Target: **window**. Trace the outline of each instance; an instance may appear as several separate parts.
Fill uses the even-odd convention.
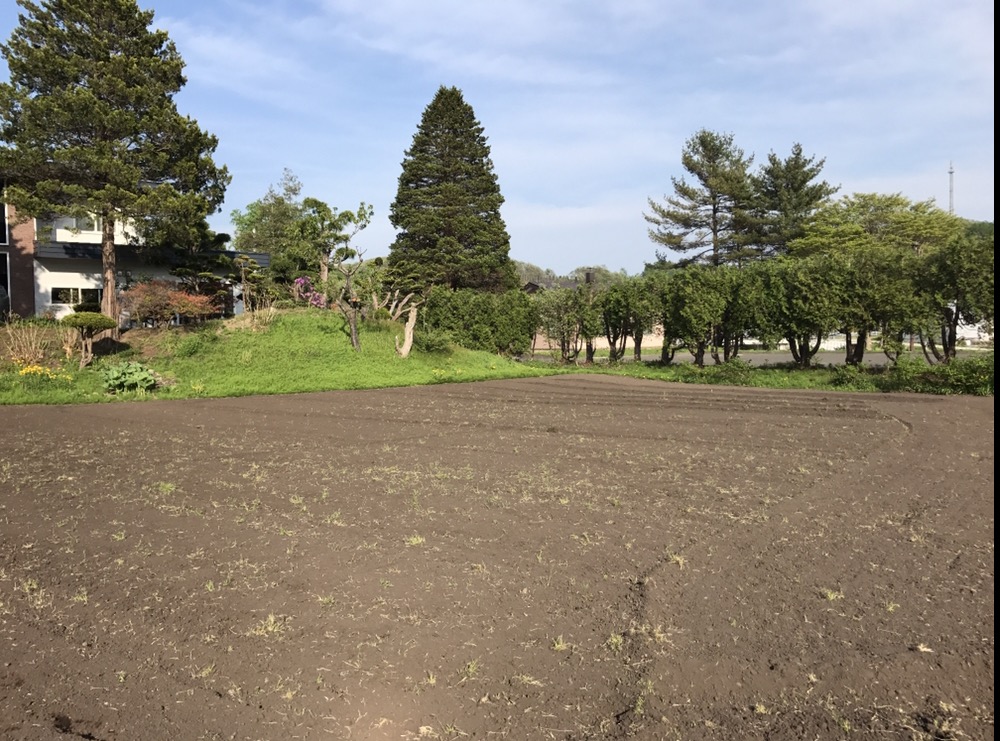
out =
[[[101,219],[89,215],[81,217],[73,217],[70,219],[71,223],[69,229],[81,232],[96,232],[101,231]]]
[[[99,217],[89,216],[82,217],[52,217],[45,219],[36,219],[36,238],[42,241],[55,241],[57,229],[70,231],[74,233],[101,233],[102,221]]]
[[[54,304],[62,304],[73,305],[83,303],[100,303],[103,293],[102,289],[90,288],[53,288],[51,292],[51,302]]]

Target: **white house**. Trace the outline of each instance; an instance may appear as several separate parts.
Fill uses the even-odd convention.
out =
[[[45,220],[39,219],[17,220],[13,208],[5,206],[3,235],[0,244],[0,311],[10,311],[22,316],[49,315],[59,318],[71,312],[74,304],[101,301],[103,290],[101,246],[102,233],[100,219],[63,217]],[[136,248],[134,231],[127,225],[116,224],[116,265],[119,289],[142,279],[177,279],[170,273],[177,263],[152,260]],[[269,255],[256,253],[251,256],[264,268],[269,264]],[[235,258],[236,252],[219,252],[220,257]],[[230,271],[220,267],[216,272],[222,278]]]

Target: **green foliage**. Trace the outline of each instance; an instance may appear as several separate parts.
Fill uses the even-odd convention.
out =
[[[919,259],[914,280],[919,296],[925,303],[928,313],[926,339],[937,360],[947,362],[955,358],[957,351],[957,332],[960,324],[971,325],[985,323],[992,327],[995,313],[994,236],[962,235],[953,238],[942,246],[930,250]],[[933,339],[940,338],[940,347]]]
[[[173,351],[175,356],[181,358],[188,358],[193,357],[205,351],[209,346],[218,341],[218,335],[213,326],[210,330],[188,332],[181,335],[177,335],[178,339]]]
[[[534,264],[515,260],[513,261],[518,278],[518,282],[521,287],[529,283],[533,283],[544,288],[552,288],[559,285],[559,277],[550,269],[544,269]]]
[[[776,258],[753,266],[761,276],[764,293],[764,308],[760,315],[759,334],[763,337],[782,337],[788,340],[793,357],[800,366],[808,367],[822,340],[844,324],[845,308],[844,276],[841,261],[836,255],[819,255],[798,259]]]
[[[617,362],[623,358],[627,339],[639,336],[651,329],[656,309],[649,286],[644,279],[636,277],[618,281],[599,293],[597,299],[597,306],[600,313],[604,334],[609,344],[609,362]]]
[[[544,290],[534,295],[533,300],[538,318],[538,325],[548,341],[558,347],[560,361],[564,363],[576,360],[583,347],[584,340],[599,335],[601,327],[601,318],[599,309],[589,298],[589,286],[580,286],[576,288],[555,288]]]
[[[432,354],[447,354],[452,352],[454,345],[450,334],[444,331],[429,328],[419,330],[414,332],[414,348],[421,352]]]
[[[400,231],[391,247],[388,262],[397,286],[405,290],[420,289],[432,285],[500,291],[516,287],[517,275],[509,255],[509,236],[500,213],[503,202],[483,128],[459,89],[441,87],[425,110],[410,148],[406,151],[396,197],[390,209],[390,222]]]
[[[706,369],[709,373],[712,382],[721,383],[726,385],[745,386],[752,385],[751,380],[754,373],[753,367],[743,359],[733,358],[720,365],[710,367]]]
[[[269,273],[278,282],[289,283],[301,273],[316,269],[320,258],[300,226],[304,217],[304,207],[301,201],[302,184],[290,170],[285,169],[278,187],[272,185],[262,198],[248,205],[244,211],[232,210],[230,217],[236,229],[232,247],[239,253],[263,253],[271,255]]]
[[[944,366],[935,366],[930,376],[938,384],[932,384],[935,393],[942,393],[941,389],[946,389],[948,393],[988,396],[994,395],[994,381],[995,369],[994,352],[968,357],[959,357]]]
[[[917,356],[903,355],[883,376],[876,376],[875,381],[880,390],[940,394],[963,394],[985,396],[994,395],[994,352],[989,352],[955,359],[949,364],[929,366],[924,359]]]
[[[8,43],[0,48],[10,73],[10,81],[0,84],[0,138],[8,145],[0,149],[0,169],[8,184],[4,197],[24,214],[98,215],[103,224],[104,313],[116,317],[114,226],[117,220],[140,219],[149,214],[206,215],[220,205],[230,175],[211,160],[218,140],[202,131],[194,120],[179,114],[173,99],[185,82],[182,59],[165,31],[150,29],[154,12],[140,10],[135,0],[62,0],[40,3],[17,0],[23,11]]]
[[[468,289],[453,291],[441,285],[431,290],[420,314],[421,327],[425,330],[434,329],[448,333],[454,342],[465,348],[510,355],[522,354],[529,350],[538,321],[536,309],[530,298],[522,292],[515,290],[502,293],[484,293]]]
[[[74,328],[91,334],[112,329],[117,326],[115,320],[103,314],[95,312],[77,312],[66,316],[60,320],[60,324],[66,327]]]
[[[656,281],[660,309],[666,342],[675,341],[687,348],[694,357],[697,365],[703,366],[706,352],[713,345],[717,329],[724,319],[729,300],[728,273],[724,270],[697,265],[690,265],[685,268],[665,275]]]
[[[796,255],[814,254],[818,252],[843,251],[852,248],[870,248],[877,245],[920,254],[928,249],[940,246],[964,231],[964,221],[936,207],[932,201],[914,202],[900,194],[856,193],[834,201],[818,211],[801,238],[789,242],[789,251]]]
[[[154,389],[157,385],[157,378],[151,370],[138,362],[130,361],[125,361],[107,367],[102,370],[100,375],[105,389],[108,393],[119,393],[135,391],[144,392]]]
[[[846,364],[840,366],[836,366],[833,370],[832,385],[843,390],[862,391],[874,391],[880,388],[871,370],[862,365],[854,364]]]

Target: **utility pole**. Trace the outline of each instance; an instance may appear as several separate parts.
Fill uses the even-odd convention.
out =
[[[953,163],[949,162],[949,213],[954,215],[954,170]]]

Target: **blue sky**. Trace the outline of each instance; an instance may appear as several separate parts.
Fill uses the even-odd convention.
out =
[[[955,213],[974,219],[994,219],[994,12],[986,0],[840,0],[701,0],[200,0],[139,0],[156,11],[155,25],[169,31],[187,65],[188,84],[177,98],[178,108],[220,138],[216,160],[228,165],[232,178],[225,205],[210,221],[218,231],[230,231],[229,213],[262,196],[288,167],[302,180],[305,193],[346,209],[363,200],[375,207],[374,223],[355,240],[369,258],[386,253],[395,234],[387,218],[403,159],[423,111],[440,85],[460,87],[486,131],[502,193],[512,257],[565,273],[578,266],[600,265],[635,273],[656,255],[643,218],[648,199],[671,193],[671,178],[684,175],[679,159],[683,143],[701,128],[732,134],[739,146],[762,162],[770,151],[786,157],[793,143],[826,160],[823,177],[846,193],[875,191],[949,203],[949,162],[955,163]],[[20,10],[9,1],[0,8],[0,38],[9,38]]]

